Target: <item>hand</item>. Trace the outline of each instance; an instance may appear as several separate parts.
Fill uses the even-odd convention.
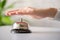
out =
[[[29,15],[33,17],[34,18],[39,18],[37,19],[48,17],[54,17],[57,12],[57,9],[55,8],[50,8],[44,9],[40,9],[29,7],[24,7],[26,8],[22,8],[20,9],[14,10],[7,12],[6,16],[7,14],[7,16],[16,15]]]
[[[9,11],[5,14],[8,16],[17,15],[28,15],[33,14],[34,10],[33,8],[29,7],[24,7],[26,8],[22,8],[15,10]]]
[[[37,9],[35,8],[30,7],[26,7],[24,8],[19,9],[15,10],[9,11],[5,14],[8,16],[17,15],[29,15],[35,18],[39,18],[41,17],[36,15]]]

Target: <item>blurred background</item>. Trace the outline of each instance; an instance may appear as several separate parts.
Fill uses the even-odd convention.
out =
[[[10,16],[12,17],[8,16],[5,15],[6,11],[17,9],[25,7],[29,7],[42,8],[51,8],[49,7],[58,8],[56,9],[60,10],[60,0],[0,0],[0,26],[9,25],[13,24],[13,23],[17,21],[15,20],[18,20],[20,16]],[[33,21],[31,19],[33,18],[28,18],[27,16],[22,17],[25,19],[29,19],[24,21],[31,22]],[[30,17],[30,16],[29,15],[29,17]],[[15,17],[15,18],[14,19],[14,17]],[[13,20],[12,21],[12,19],[13,19]],[[33,19],[33,20],[34,20],[35,19]]]

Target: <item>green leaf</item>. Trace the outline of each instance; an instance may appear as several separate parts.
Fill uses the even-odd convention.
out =
[[[2,22],[7,25],[12,24],[13,24],[13,22],[10,18],[9,16],[6,16],[2,18]]]
[[[2,2],[0,2],[0,9],[1,11],[1,6]]]
[[[0,1],[0,5],[1,7],[1,3]]]
[[[1,8],[4,8],[6,4],[7,0],[3,0],[1,3]]]

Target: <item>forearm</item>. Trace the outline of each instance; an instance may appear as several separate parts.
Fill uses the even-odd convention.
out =
[[[57,9],[53,8],[48,8],[50,9],[40,9],[36,10],[39,12],[37,13],[39,16],[46,17],[55,17],[56,13],[57,13]]]

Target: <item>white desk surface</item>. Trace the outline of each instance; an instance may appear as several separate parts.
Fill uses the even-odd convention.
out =
[[[11,26],[3,26],[5,27],[0,27],[0,40],[60,40],[60,28],[58,27],[30,27],[30,29],[32,32],[33,33],[23,34],[14,34],[10,32],[11,28]]]

